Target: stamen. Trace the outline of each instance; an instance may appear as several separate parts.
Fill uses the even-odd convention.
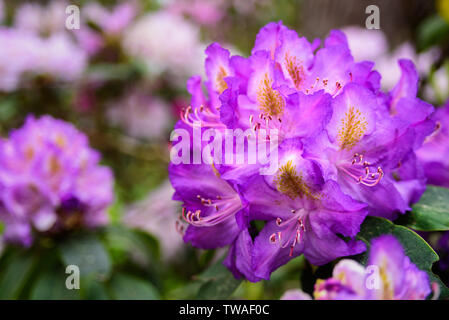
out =
[[[226,126],[219,121],[219,115],[215,114],[207,107],[201,106],[193,110],[193,115],[191,112],[193,107],[189,106],[184,110],[180,112],[180,116],[181,120],[189,126],[193,127],[195,122],[200,122],[201,127],[205,127],[222,128]]]
[[[345,111],[345,116],[341,120],[341,125],[337,135],[337,139],[339,143],[342,150],[345,149],[349,150],[353,148],[363,137],[367,129],[368,123],[365,118],[360,111],[353,106],[352,105],[346,113]]]
[[[277,187],[278,191],[286,195],[292,199],[299,197],[305,196],[310,199],[317,199],[318,197],[313,193],[311,189],[304,180],[301,174],[298,175],[295,164],[294,166],[291,159],[284,165],[280,167],[278,172],[274,180],[274,182]]]
[[[339,92],[342,88],[342,85],[338,82],[336,82],[336,87],[333,93],[332,94],[333,97],[335,97]]]
[[[270,128],[278,128],[278,122],[282,123],[282,121],[280,117],[274,117],[279,121],[277,122],[273,122],[273,116],[260,112],[257,118],[262,121],[260,122],[254,122],[254,115],[250,115],[249,118],[249,126],[251,130],[254,137],[257,137],[257,131],[261,130],[262,126],[266,130],[267,134],[264,138],[259,137],[261,140],[261,142],[267,142],[271,140],[271,138],[269,134],[268,133]]]
[[[299,90],[305,78],[304,69],[302,65],[302,62],[298,60],[295,56],[290,56],[288,52],[285,56],[285,62],[287,71],[296,89]]]
[[[220,93],[220,94],[228,88],[228,87],[225,81],[224,82],[224,78],[228,75],[224,67],[222,66],[220,66],[216,78],[216,85],[218,93]]]
[[[381,167],[377,167],[376,171],[372,171],[372,165],[367,161],[363,161],[363,155],[356,153],[350,163],[350,165],[343,165],[339,166],[340,169],[352,178],[358,183],[371,187],[377,185],[383,177],[384,173]]]
[[[320,80],[318,76],[315,81],[315,83],[313,83],[310,87],[310,89],[314,89],[314,87],[318,84]]]
[[[296,245],[301,242],[301,238],[302,232],[305,232],[305,228],[301,216],[295,215],[289,219],[284,222],[279,218],[276,219],[276,225],[284,230],[272,234],[269,238],[270,243],[274,244],[278,242],[281,248],[285,248],[290,247],[289,255],[290,257],[293,255],[293,251]],[[283,243],[282,239],[284,234],[287,240]]]
[[[268,75],[269,74],[265,74],[264,80],[262,80],[260,87],[257,93],[257,100],[261,110],[264,115],[278,116],[283,114],[285,105],[284,99],[278,91],[272,88],[272,82]]]
[[[216,225],[224,221],[232,216],[241,209],[242,206],[241,201],[238,195],[234,195],[227,197],[217,196],[217,200],[206,199],[198,195],[197,197],[202,205],[207,208],[210,207],[214,208],[214,211],[210,212],[208,216],[204,217],[202,215],[202,210],[190,211],[183,207],[181,216],[183,220],[192,225],[198,227],[208,227]]]

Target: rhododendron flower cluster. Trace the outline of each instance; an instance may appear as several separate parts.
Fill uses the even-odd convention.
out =
[[[69,82],[79,79],[85,68],[87,63],[87,56],[84,51],[73,42],[67,34],[61,33],[57,33],[48,37],[44,38],[28,31],[15,28],[8,28],[0,27],[0,43],[2,43],[2,50],[0,50],[0,91],[12,91],[23,86],[25,77],[40,75],[49,77],[58,81]]]
[[[167,72],[175,74],[174,81],[176,81],[179,75],[191,74],[197,72],[200,68],[202,57],[202,46],[199,37],[199,29],[193,24],[184,19],[180,16],[164,11],[146,14],[138,19],[124,32],[123,43],[124,50],[128,55],[142,60],[147,65],[148,69],[151,74],[158,75],[162,73]]]
[[[4,236],[6,241],[18,243],[27,246],[31,245],[36,234],[50,235],[83,227],[95,227],[103,225],[107,222],[106,208],[110,205],[113,199],[113,180],[112,173],[107,167],[99,166],[100,155],[89,147],[87,137],[70,124],[46,115],[38,119],[29,116],[22,127],[11,132],[9,138],[0,141],[0,219],[6,226]]]
[[[409,257],[405,255],[404,250],[396,238],[390,235],[384,235],[372,241],[369,257],[366,268],[354,260],[345,259],[340,261],[335,267],[331,278],[324,280],[318,280],[315,285],[314,298],[318,300],[423,300],[431,293],[430,282],[427,273],[419,269],[410,261]],[[290,290],[284,294],[282,299],[291,300],[306,300],[311,298],[300,290]]]
[[[367,214],[392,219],[410,209],[411,204],[418,201],[425,188],[424,173],[414,152],[435,129],[435,123],[430,117],[433,107],[417,98],[418,75],[412,61],[400,59],[401,79],[390,92],[383,92],[380,85],[381,75],[370,61],[354,61],[344,33],[334,29],[323,43],[318,40],[311,42],[279,23],[271,23],[261,29],[249,57],[233,56],[216,42],[207,48],[205,94],[200,76],[190,78],[187,87],[192,96],[191,105],[183,111],[176,127],[192,132],[199,123],[202,131],[212,129],[222,134],[230,128],[234,132],[244,132],[248,139],[257,138],[264,132],[260,145],[271,141],[270,130],[277,130],[278,169],[274,174],[261,175],[259,170],[264,164],[229,164],[224,161],[210,164],[170,163],[170,180],[176,191],[173,199],[183,202],[182,218],[190,225],[177,225],[185,233],[184,240],[196,247],[205,249],[229,246],[229,252],[224,264],[238,277],[244,276],[251,281],[269,278],[273,271],[293,258],[302,254],[314,265],[322,265],[340,257],[358,254],[366,250],[364,243],[354,238]],[[205,141],[200,143],[192,141],[191,150],[207,151]],[[227,148],[222,158],[230,155]]]

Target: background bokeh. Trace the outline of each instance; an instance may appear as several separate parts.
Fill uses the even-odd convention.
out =
[[[248,56],[258,30],[268,22],[280,20],[311,40],[325,37],[331,29],[340,28],[346,31],[353,54],[357,60],[374,60],[383,77],[382,86],[389,90],[400,76],[397,58],[408,58],[414,61],[421,75],[420,97],[438,107],[449,99],[449,5],[447,1],[412,0],[378,1],[352,0],[223,0],[39,1],[0,0],[0,135],[6,138],[13,129],[21,127],[28,115],[48,115],[72,123],[89,138],[90,145],[102,154],[102,164],[111,168],[114,175],[114,201],[108,210],[109,225],[92,231],[78,231],[55,238],[41,237],[29,249],[0,243],[0,298],[66,299],[108,299],[150,298],[157,299],[207,298],[210,265],[220,270],[220,260],[225,252],[218,250],[201,251],[184,244],[174,225],[180,214],[180,205],[172,200],[173,191],[167,179],[167,166],[169,162],[169,136],[180,111],[190,103],[185,83],[191,75],[204,75],[204,50],[211,42],[218,42],[236,54]],[[306,291],[311,291],[316,278],[329,276],[332,265],[316,268],[300,257],[275,272],[271,281],[237,283],[227,271],[213,273],[231,286],[239,286],[231,298],[256,299],[278,299],[285,290],[300,286]],[[70,291],[65,289],[65,266],[71,261],[77,261],[84,267],[80,290]],[[373,4],[380,6],[380,30],[365,30],[365,8]],[[67,30],[65,8],[71,4],[79,5],[81,22],[80,30]],[[446,269],[438,272],[447,281]],[[430,239],[439,239],[437,234],[431,234]]]

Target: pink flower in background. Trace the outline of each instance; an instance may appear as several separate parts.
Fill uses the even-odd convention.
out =
[[[66,31],[65,23],[67,16],[65,12],[68,2],[61,0],[63,1],[52,1],[46,6],[40,5],[36,3],[26,3],[19,7],[15,16],[15,21],[14,25],[16,28],[32,32],[46,35],[59,32]]]
[[[160,242],[162,256],[164,260],[169,260],[175,258],[184,244],[181,236],[176,230],[175,226],[179,213],[179,208],[176,202],[171,201],[174,191],[169,182],[165,182],[160,187],[149,194],[147,198],[136,204],[130,206],[126,212],[123,221],[126,225],[144,230],[155,236]]]
[[[202,69],[204,55],[203,51],[204,47],[201,43],[199,37],[199,31],[198,27],[188,22],[180,16],[164,11],[160,11],[156,13],[150,13],[142,17],[138,20],[125,32],[123,45],[126,52],[131,56],[144,61],[148,68],[149,73],[153,75],[158,75],[165,72],[172,74],[174,81],[178,81],[182,86],[187,77],[194,74],[200,73]]]
[[[83,9],[83,18],[96,24],[104,33],[111,34],[117,34],[123,31],[132,21],[135,17],[137,13],[137,7],[134,1],[130,1],[118,5],[111,10],[108,9],[95,2],[88,3]]]
[[[101,35],[101,34],[95,32],[86,28],[81,28],[81,29],[74,33],[78,43],[83,50],[85,50],[88,55],[93,55],[97,53],[104,45],[104,41]]]
[[[224,9],[226,2],[222,0],[180,0],[176,1],[173,1],[168,5],[167,10],[173,13],[178,14],[185,14],[191,17],[199,24],[208,26],[212,26],[223,18],[224,14]]]
[[[407,41],[391,51],[389,47],[388,40],[385,35],[381,30],[370,30],[356,26],[349,26],[341,29],[346,33],[350,49],[353,56],[356,61],[371,60],[375,61],[375,68],[379,71],[382,76],[382,87],[387,90],[392,89],[399,79],[401,75],[401,70],[397,64],[398,59],[408,59],[414,62],[420,75],[426,75],[429,71],[432,65],[437,59],[440,53],[438,49],[434,48],[430,49],[424,53],[418,54],[413,46]]]
[[[415,64],[420,75],[428,75],[432,65],[437,59],[440,53],[438,49],[430,49],[422,54],[417,54],[415,49],[410,43],[406,42],[397,48],[390,54],[382,56],[376,61],[377,68],[382,75],[382,86],[385,88],[392,88],[397,82],[401,74],[401,70],[397,65],[397,61],[403,58],[412,60]]]
[[[171,122],[170,106],[160,99],[149,96],[140,92],[135,91],[113,104],[108,111],[109,118],[112,123],[121,127],[130,135],[136,138],[153,139],[162,137]]]
[[[83,72],[87,63],[87,57],[84,51],[73,42],[67,34],[59,33],[44,39],[39,40],[40,44],[35,57],[36,61],[35,72],[41,74],[49,74],[56,77],[61,80],[69,82],[77,80]]]
[[[0,49],[0,91],[12,91],[22,86],[22,81],[25,75],[45,75],[63,81],[75,81],[82,73],[85,68],[87,61],[86,53],[76,45],[66,34],[58,33],[45,38],[29,32],[17,29],[9,28],[0,28],[0,42],[2,45]]]
[[[82,8],[82,27],[74,33],[75,37],[82,48],[90,55],[94,55],[100,51],[105,45],[107,40],[106,37],[120,37],[123,31],[128,27],[135,17],[139,8],[134,0],[129,2],[120,4],[110,10],[95,2],[89,3]],[[87,23],[92,23],[97,26],[100,30],[93,30]]]
[[[389,49],[388,42],[386,37],[384,33],[380,30],[375,29],[371,30],[364,28],[356,26],[350,26],[342,29],[342,31],[346,34],[351,52],[353,56],[356,61],[372,60],[376,60],[378,57],[387,53]]]
[[[12,29],[0,28],[0,42],[2,45],[0,48],[0,91],[11,91],[17,88],[19,84],[21,76],[25,71],[31,69],[34,63],[34,53],[39,46],[35,37],[27,33],[26,33]]]

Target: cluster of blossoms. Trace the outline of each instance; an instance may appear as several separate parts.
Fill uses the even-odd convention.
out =
[[[214,160],[213,164],[171,163],[169,170],[170,179],[175,191],[174,199],[183,202],[182,218],[190,225],[178,224],[179,229],[184,232],[184,240],[196,247],[206,249],[229,246],[229,253],[224,262],[236,277],[245,277],[251,281],[269,279],[272,272],[293,258],[303,254],[313,265],[323,265],[340,257],[358,254],[366,250],[364,243],[354,239],[367,215],[393,219],[410,209],[411,204],[418,201],[425,189],[425,176],[414,152],[435,129],[435,123],[430,117],[433,107],[417,98],[418,73],[410,60],[400,60],[401,78],[390,92],[381,91],[381,76],[370,61],[356,62],[352,56],[344,33],[333,30],[323,44],[318,40],[311,42],[279,23],[271,23],[260,30],[250,57],[230,56],[229,51],[215,43],[207,48],[205,96],[200,76],[190,78],[187,87],[192,96],[190,107],[183,112],[176,128],[194,131],[197,123],[203,131],[212,129],[224,136],[224,131],[243,132],[248,139],[258,139],[258,147],[270,145],[269,150],[276,150],[278,157],[277,171],[269,176],[259,174],[266,164],[228,164]],[[197,142],[193,138],[190,153],[206,151],[207,141]],[[270,132],[278,132],[274,148]],[[231,157],[228,147],[222,156]],[[256,227],[262,224],[252,221],[265,221],[262,229]]]
[[[65,34],[55,34],[49,37],[44,38],[24,30],[12,28],[4,28],[0,27],[0,41],[2,45],[0,52],[0,91],[10,91],[15,90],[22,85],[25,77],[38,75],[51,77],[59,81],[70,82],[74,81],[80,77],[85,67],[87,62],[85,53]]]
[[[175,75],[174,82],[180,77],[186,79],[185,75],[199,72],[201,66],[203,46],[200,41],[199,28],[195,25],[184,19],[183,17],[167,11],[160,11],[155,13],[149,13],[139,18],[124,32],[123,45],[124,50],[128,55],[142,60],[146,65],[150,73],[156,75],[166,72]]]
[[[87,138],[72,125],[63,121],[54,119],[49,116],[44,116],[39,119],[30,116],[26,120],[24,125],[19,129],[12,131],[9,138],[0,141],[0,219],[6,226],[4,236],[6,241],[17,243],[27,246],[32,245],[34,233],[51,235],[64,231],[85,227],[91,228],[103,225],[107,222],[106,208],[110,205],[113,199],[113,180],[112,173],[108,168],[99,166],[100,155],[89,147]]]
[[[13,91],[23,86],[25,78],[31,76],[45,76],[57,81],[72,82],[79,78],[87,65],[87,54],[65,30],[65,9],[67,5],[62,2],[53,2],[46,7],[35,4],[25,4],[19,8],[12,27],[0,26],[0,42],[2,46],[0,52],[0,91]]]
[[[372,242],[370,253],[366,268],[353,260],[345,259],[340,261],[335,267],[331,278],[324,280],[318,280],[315,285],[314,298],[320,300],[421,300],[426,298],[431,292],[427,273],[417,268],[405,254],[401,245],[391,234],[374,239]],[[310,299],[310,296],[299,290],[288,290],[281,299],[288,300],[303,300]]]

